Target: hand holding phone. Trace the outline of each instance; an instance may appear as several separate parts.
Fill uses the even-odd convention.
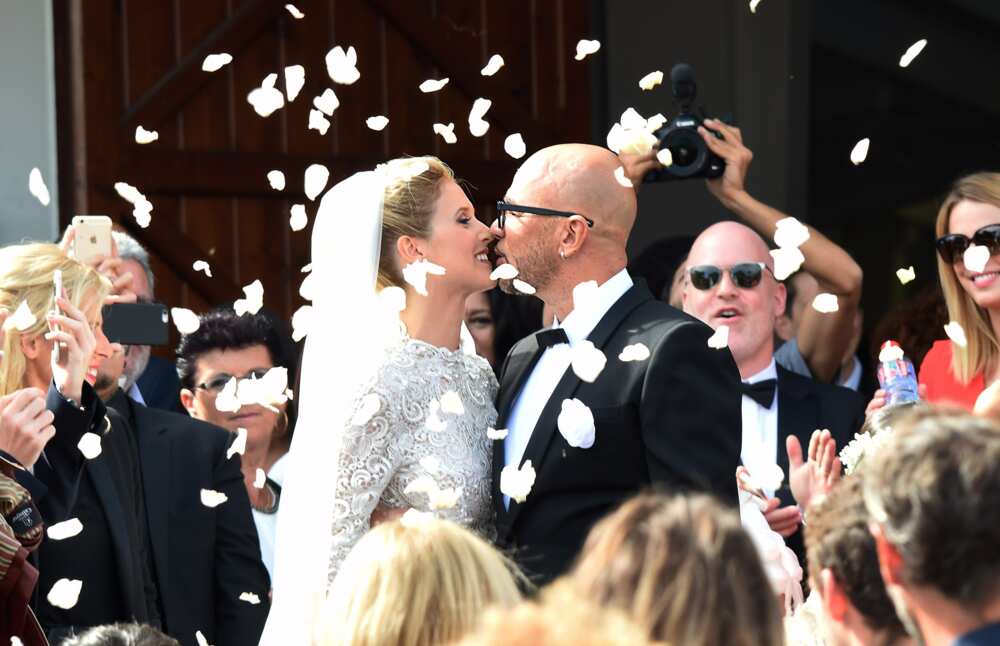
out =
[[[61,270],[55,269],[53,276],[54,291],[53,298],[53,307],[55,314],[60,315],[63,314],[58,304],[59,298],[63,297],[63,287]],[[60,344],[57,342],[53,344],[53,360],[58,363],[60,355]],[[50,331],[58,331],[58,326],[54,323],[50,323]]]

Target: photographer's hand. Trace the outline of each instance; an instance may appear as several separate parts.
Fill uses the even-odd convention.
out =
[[[699,126],[698,131],[710,150],[727,162],[724,174],[720,177],[706,180],[710,192],[717,197],[727,209],[734,210],[740,197],[745,193],[745,179],[754,154],[743,143],[740,129],[715,119],[705,119],[704,126]],[[724,137],[720,140],[707,129],[718,131]]]
[[[626,177],[631,180],[634,190],[638,194],[645,175],[653,170],[659,169],[662,166],[656,158],[657,149],[653,149],[649,153],[643,154],[637,154],[621,153],[619,157],[625,172]]]

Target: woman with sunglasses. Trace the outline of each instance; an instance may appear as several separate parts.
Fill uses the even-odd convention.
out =
[[[939,210],[936,225],[939,278],[951,320],[961,325],[967,339],[965,348],[949,340],[937,341],[927,354],[920,368],[919,381],[926,390],[926,399],[931,402],[949,402],[977,412],[989,413],[1000,399],[1000,263],[1000,173],[983,173],[963,177],[954,184]],[[990,255],[982,271],[975,271],[966,264],[963,254],[973,244],[987,248]]]

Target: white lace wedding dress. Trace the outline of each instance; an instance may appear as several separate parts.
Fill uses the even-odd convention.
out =
[[[499,385],[489,364],[482,358],[459,350],[453,351],[404,337],[401,343],[390,348],[374,378],[358,393],[353,421],[344,428],[339,449],[328,579],[330,584],[353,545],[369,530],[371,513],[378,507],[418,509],[458,523],[490,539],[494,534],[490,493],[492,448],[486,431],[497,419],[493,402]]]

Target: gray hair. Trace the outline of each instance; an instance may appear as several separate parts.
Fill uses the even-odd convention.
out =
[[[137,262],[143,269],[148,282],[151,295],[155,293],[155,286],[154,275],[150,266],[149,255],[146,249],[137,241],[126,233],[118,231],[113,231],[112,235],[118,250],[119,257],[125,260],[131,260]]]
[[[950,599],[969,607],[980,608],[1000,594],[1000,525],[995,517],[1000,505],[1000,428],[995,423],[955,409],[921,406],[894,423],[895,433],[864,465],[864,499],[870,518],[880,525],[886,538],[899,552],[903,563],[901,577],[906,585],[931,587]]]

